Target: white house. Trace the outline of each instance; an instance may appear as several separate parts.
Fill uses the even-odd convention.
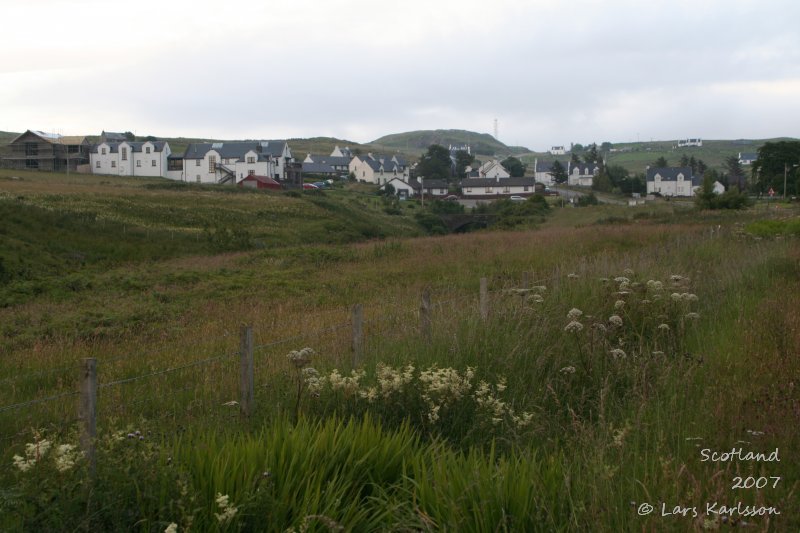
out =
[[[536,181],[531,177],[502,178],[497,177],[493,178],[468,178],[461,180],[460,184],[461,194],[464,199],[486,199],[507,197],[513,195],[527,196],[534,193]]]
[[[492,160],[483,164],[478,170],[478,178],[487,178],[491,179],[498,178],[510,178],[510,173],[496,160]]]
[[[105,141],[91,147],[90,156],[90,166],[93,174],[129,176],[167,177],[168,161],[171,151],[168,143],[164,141],[153,141],[139,142],[125,141],[119,142]]]
[[[750,165],[758,159],[758,153],[744,153],[740,152],[738,155],[738,162],[742,165]]]
[[[213,143],[195,143],[189,144],[182,158],[182,170],[171,170],[169,177],[183,181],[202,183],[237,183],[249,175],[267,176],[279,181],[287,180],[287,169],[293,162],[292,154],[286,141],[278,140],[268,141],[221,142]]]
[[[552,146],[549,152],[552,155],[565,155],[566,151],[564,146]]]
[[[370,153],[365,156],[356,156],[350,161],[349,168],[349,172],[353,174],[357,180],[373,184],[383,185],[395,178],[408,182],[410,175],[409,168],[405,159],[397,155],[390,157],[379,155],[374,156]]]
[[[395,194],[401,198],[409,198],[419,194],[421,187],[419,182],[411,180],[405,181],[399,178],[392,178],[380,187],[380,190],[384,190],[389,184],[395,189]]]
[[[693,175],[690,167],[647,167],[646,174],[647,195],[658,193],[663,196],[678,197],[690,197],[694,195],[694,190],[701,185],[701,180]]]
[[[534,162],[534,176],[537,182],[549,187],[555,184],[555,181],[553,173],[553,166],[556,161],[540,161],[537,157]],[[560,162],[565,173],[569,166],[569,162]]]
[[[593,178],[599,174],[600,168],[596,163],[574,163],[570,161],[567,166],[568,185],[572,186],[591,187],[593,184]]]
[[[421,181],[422,189],[422,193],[429,197],[440,198],[447,196],[449,193],[449,185],[447,181],[438,179],[426,179],[418,178],[418,181]]]
[[[702,147],[703,143],[702,139],[698,138],[692,138],[688,139],[678,140],[678,147]]]
[[[344,155],[337,156],[333,154],[339,153],[350,153],[348,149],[343,152],[337,146],[332,154],[329,156],[314,154],[308,154],[302,163],[302,170],[303,174],[323,175],[333,177],[346,177],[349,171],[349,165],[352,157]]]

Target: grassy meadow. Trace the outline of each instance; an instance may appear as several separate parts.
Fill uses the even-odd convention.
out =
[[[0,530],[6,531],[236,531],[702,531],[745,526],[758,531],[796,531],[800,526],[800,407],[800,248],[797,241],[798,210],[787,203],[732,213],[707,213],[665,202],[639,207],[555,208],[538,228],[425,237],[413,214],[422,208],[410,201],[392,215],[368,189],[358,187],[313,194],[242,192],[210,187],[182,187],[165,181],[21,173],[2,172],[0,181]],[[83,358],[98,359],[96,464],[94,475],[79,451],[78,388]],[[254,410],[249,418],[240,414],[240,330],[252,324],[254,339]],[[730,452],[734,448],[765,454],[778,450],[780,462],[747,460],[705,461],[703,451]],[[352,307],[363,305],[363,347],[352,351]],[[488,278],[488,314],[479,312],[479,279]],[[430,312],[421,311],[421,297],[430,293]]]

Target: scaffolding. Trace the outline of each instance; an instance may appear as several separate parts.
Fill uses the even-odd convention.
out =
[[[7,169],[64,172],[76,171],[80,165],[88,164],[91,145],[85,136],[65,136],[29,130],[12,140],[7,146],[0,149],[0,166]]]

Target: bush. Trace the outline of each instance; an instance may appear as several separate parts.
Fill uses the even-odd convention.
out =
[[[598,205],[598,199],[594,193],[589,193],[588,195],[584,195],[579,197],[575,204],[578,207],[585,207],[594,205]]]
[[[438,215],[426,212],[419,212],[414,215],[415,220],[428,234],[437,235],[443,235],[449,233],[448,229],[443,220]]]

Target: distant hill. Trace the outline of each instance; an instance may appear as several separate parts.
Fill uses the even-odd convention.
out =
[[[405,153],[418,155],[424,152],[432,144],[438,144],[446,147],[450,145],[470,145],[473,154],[491,156],[496,155],[500,156],[515,155],[531,152],[528,148],[508,146],[497,140],[491,135],[484,133],[479,133],[463,130],[423,130],[387,135],[373,141],[369,144],[386,148],[386,151],[400,151]]]

